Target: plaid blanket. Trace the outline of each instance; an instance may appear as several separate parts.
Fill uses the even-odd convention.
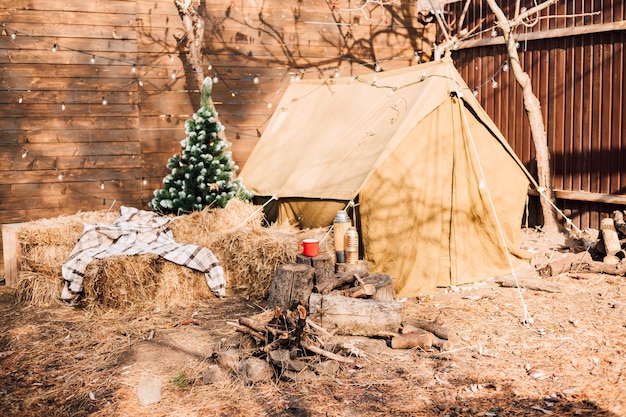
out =
[[[64,280],[64,286],[61,297],[66,303],[75,304],[83,288],[83,282],[86,268],[92,260],[115,256],[145,254],[156,254],[167,260],[205,273],[206,280],[209,287],[217,296],[224,296],[226,283],[224,272],[218,260],[209,249],[191,244],[182,244],[176,243],[171,232],[167,226],[170,220],[155,213],[122,206],[121,215],[112,225],[98,225],[86,224],[77,244],[68,257],[62,267],[62,273]]]

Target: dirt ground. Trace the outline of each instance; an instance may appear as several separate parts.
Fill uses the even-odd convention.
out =
[[[263,312],[263,300],[246,299],[235,294],[197,304],[165,309],[148,305],[129,311],[95,311],[58,305],[47,308],[30,308],[18,305],[11,290],[0,286],[0,416],[178,416],[355,416],[626,416],[626,297],[623,277],[597,274],[564,274],[545,279],[558,287],[558,292],[503,287],[491,280],[456,288],[440,288],[434,295],[405,301],[404,317],[438,321],[455,333],[452,350],[393,350],[384,339],[348,337],[361,353],[354,363],[308,383],[278,381],[248,385],[236,376],[213,384],[202,384],[202,373],[212,362],[213,353],[238,337],[229,321]],[[532,231],[524,231],[523,248],[538,257],[565,256],[570,250],[561,238],[552,239]],[[156,404],[141,407],[135,390],[145,375],[154,375],[162,381],[162,400]],[[523,323],[530,316],[532,323]]]

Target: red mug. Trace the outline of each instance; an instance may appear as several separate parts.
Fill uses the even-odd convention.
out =
[[[299,245],[299,251],[305,256],[314,257],[319,255],[319,240],[315,239],[304,239]]]

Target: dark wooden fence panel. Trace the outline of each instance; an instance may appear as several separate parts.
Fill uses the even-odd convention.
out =
[[[579,228],[598,228],[601,218],[626,204],[626,154],[624,138],[626,111],[624,104],[625,85],[624,81],[626,28],[625,6],[623,0],[586,1],[559,1],[540,17],[537,24],[518,30],[520,62],[530,78],[533,90],[541,102],[552,159],[553,184],[557,192],[557,203]],[[476,88],[481,103],[500,128],[524,163],[532,173],[536,172],[532,142],[523,106],[521,91],[510,71],[504,72],[503,66],[507,59],[501,36],[492,37],[493,19],[480,20],[486,16],[487,5],[485,1],[473,1],[468,14],[469,26],[480,25],[476,35],[467,43],[461,42],[453,57],[459,70],[471,88]],[[461,3],[450,5],[451,17],[460,12]],[[505,11],[514,6],[515,1],[503,2]],[[532,7],[533,1],[522,1],[522,6]],[[497,88],[492,87],[492,81],[497,82]],[[533,208],[538,202],[533,198]]]

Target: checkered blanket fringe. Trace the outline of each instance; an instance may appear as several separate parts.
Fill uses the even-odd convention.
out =
[[[64,280],[64,286],[61,296],[62,300],[70,304],[74,304],[83,290],[83,282],[87,266],[95,259],[125,255],[156,254],[171,262],[197,270],[204,273],[209,287],[216,296],[225,296],[226,281],[224,271],[215,255],[209,249],[197,245],[176,243],[167,225],[171,219],[159,216],[155,213],[122,206],[121,215],[112,225],[101,225],[85,224],[84,230],[78,242],[62,266],[62,273]]]

